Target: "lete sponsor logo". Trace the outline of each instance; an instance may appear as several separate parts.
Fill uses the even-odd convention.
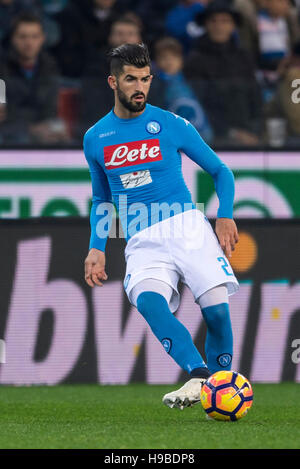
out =
[[[148,140],[144,140],[131,142],[104,147],[104,159],[106,168],[111,169],[119,167],[126,167],[149,162],[162,160],[162,156],[158,139],[150,139]]]

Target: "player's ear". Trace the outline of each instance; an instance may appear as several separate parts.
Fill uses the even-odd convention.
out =
[[[117,87],[117,81],[115,76],[114,75],[110,75],[107,80],[109,85],[111,88],[111,89],[115,90]]]

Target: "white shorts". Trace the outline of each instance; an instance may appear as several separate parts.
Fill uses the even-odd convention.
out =
[[[192,209],[178,214],[153,225],[134,235],[128,242],[125,250],[126,270],[124,287],[130,303],[134,305],[131,295],[133,287],[143,280],[151,278],[163,281],[172,287],[173,293],[169,302],[169,307],[172,312],[176,311],[180,302],[180,297],[177,287],[179,279],[188,286],[193,294],[196,301],[202,294],[218,285],[225,284],[229,295],[234,294],[239,288],[238,282],[229,263],[208,220],[203,213],[196,209]]]

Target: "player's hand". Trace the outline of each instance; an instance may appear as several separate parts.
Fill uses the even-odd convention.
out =
[[[215,230],[221,246],[226,256],[230,258],[235,248],[235,244],[237,243],[239,238],[238,235],[238,231],[234,220],[229,218],[217,218],[215,228]]]
[[[94,248],[89,251],[87,258],[85,260],[85,281],[90,287],[94,287],[96,285],[103,286],[103,283],[100,282],[107,279],[108,277],[105,271],[105,254],[104,252]]]

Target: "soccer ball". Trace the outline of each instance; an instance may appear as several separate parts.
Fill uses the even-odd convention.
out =
[[[250,382],[242,375],[234,371],[218,371],[209,377],[209,378],[201,388],[201,403],[208,416],[216,420],[231,421],[235,421],[245,416],[252,405],[253,397],[253,391]]]

